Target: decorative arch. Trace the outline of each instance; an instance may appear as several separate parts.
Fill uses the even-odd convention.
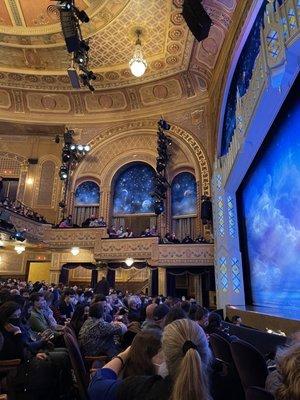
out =
[[[192,153],[193,161],[195,168],[196,179],[201,181],[201,194],[204,195],[210,196],[210,181],[211,171],[209,163],[209,159],[202,145],[196,137],[188,131],[171,123],[171,130],[168,132],[173,135],[173,139],[177,140],[182,144],[186,146],[188,150]],[[109,141],[112,138],[125,134],[130,135],[134,132],[135,134],[150,132],[156,135],[157,121],[153,120],[144,120],[142,121],[131,121],[124,124],[121,124],[112,128],[105,130],[91,140],[89,144],[92,148],[91,155],[98,148]]]
[[[60,161],[58,158],[53,155],[46,155],[39,158],[38,169],[34,185],[34,200],[33,200],[35,207],[42,208],[56,208],[58,201],[58,197],[60,185],[58,173],[59,169]]]

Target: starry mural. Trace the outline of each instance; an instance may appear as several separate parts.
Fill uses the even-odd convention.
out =
[[[155,172],[150,165],[142,163],[131,164],[118,175],[115,183],[114,190],[113,209],[114,215],[131,214],[152,213],[154,212],[153,205],[153,201],[151,194],[154,190],[154,184]]]
[[[175,177],[172,183],[171,191],[172,201],[172,216],[181,216],[193,214],[197,213],[196,207],[197,201],[197,196],[196,181],[194,175],[188,172],[182,172]]]
[[[78,186],[75,193],[75,206],[86,205],[99,204],[100,202],[100,191],[99,187],[95,182],[91,181],[85,181]]]

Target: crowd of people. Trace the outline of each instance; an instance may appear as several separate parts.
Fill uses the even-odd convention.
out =
[[[188,300],[162,296],[152,297],[141,294],[124,293],[110,289],[107,281],[104,277],[94,289],[88,288],[84,290],[77,287],[66,287],[61,284],[47,284],[43,282],[29,283],[10,279],[0,284],[0,360],[21,360],[16,372],[7,376],[8,386],[14,393],[16,399],[45,400],[56,399],[76,400],[76,383],[72,374],[69,356],[64,344],[64,333],[67,328],[72,330],[78,341],[82,354],[86,356],[106,356],[109,361],[104,365],[97,367],[92,375],[88,390],[90,400],[136,400],[140,399],[185,400],[213,400],[223,399],[226,392],[226,381],[220,371],[220,367],[210,348],[210,336],[215,332],[229,341],[234,340],[223,328],[220,315],[201,306],[192,298]],[[300,339],[279,352],[276,361],[276,368],[271,379],[267,382],[269,390],[274,393],[276,400],[295,400],[300,398],[299,384],[300,374]],[[234,316],[235,323],[241,325],[240,316]]]
[[[163,244],[171,244],[169,243],[176,244],[190,244],[197,243],[208,244],[213,243],[213,239],[212,238],[208,239],[204,238],[200,233],[194,240],[189,234],[186,234],[184,238],[181,240],[177,238],[175,233],[173,232],[171,235],[168,231],[163,238],[160,238],[160,243]]]
[[[103,217],[99,217],[99,218],[94,215],[91,215],[91,216],[87,218],[82,222],[81,227],[83,228],[92,228],[105,227],[107,226],[105,221]],[[74,223],[72,215],[68,215],[68,216],[64,218],[58,223],[56,227],[59,228],[78,228],[80,227],[78,224]]]
[[[49,224],[49,222],[40,214],[28,207],[22,203],[16,200],[12,201],[7,197],[0,201],[0,206],[2,206],[9,210],[17,213],[22,216],[30,219],[36,222],[42,223],[45,224]]]
[[[117,228],[115,225],[111,225],[107,232],[108,232],[109,238],[115,239],[122,238],[129,238],[136,237],[131,229],[132,228],[127,227],[125,228],[121,225]],[[155,226],[151,227],[148,227],[143,231],[141,233],[138,237],[157,237],[158,235],[157,230]]]

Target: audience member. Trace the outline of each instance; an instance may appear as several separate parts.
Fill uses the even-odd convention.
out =
[[[240,316],[236,315],[234,315],[231,320],[231,321],[234,325],[241,326],[242,324],[242,320]]]
[[[63,292],[63,295],[60,303],[58,308],[60,313],[61,318],[65,320],[67,319],[71,319],[72,316],[76,305],[77,304],[77,300],[75,295],[75,291],[72,289],[68,289]]]
[[[84,323],[79,333],[79,341],[83,354],[91,356],[106,355],[113,357],[118,351],[118,346],[114,340],[114,335],[121,335],[125,333],[127,329],[123,323],[119,322],[109,323],[105,322],[103,318],[104,312],[103,305],[99,303],[95,303],[90,306],[89,313],[89,318]]]
[[[109,284],[106,278],[103,276],[101,280],[97,284],[94,291],[95,294],[100,294],[106,296],[108,296],[109,292]]]
[[[59,228],[69,228],[73,227],[72,215],[69,215],[69,216],[62,220],[59,224]]]
[[[189,234],[185,234],[187,235],[185,236],[181,243],[184,244],[190,244],[194,243],[193,239],[191,238]]]

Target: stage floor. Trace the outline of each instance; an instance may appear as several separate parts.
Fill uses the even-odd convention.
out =
[[[273,316],[281,318],[300,321],[300,310],[298,309],[276,308],[272,307],[252,306],[230,306],[230,308],[236,308],[237,310],[250,311],[252,312],[270,316]]]
[[[300,330],[300,310],[294,309],[287,309],[267,307],[247,306],[239,306],[226,306],[226,315],[230,320],[235,315],[241,316],[243,323],[248,326],[264,331],[270,329],[276,332],[282,331],[288,336]]]

